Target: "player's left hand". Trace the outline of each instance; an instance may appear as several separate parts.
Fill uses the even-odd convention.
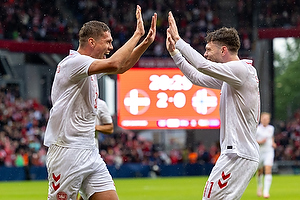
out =
[[[149,44],[149,45],[154,42],[156,35],[156,31],[157,17],[157,13],[153,13],[155,14],[152,17],[151,26],[147,35],[144,41],[145,44]]]

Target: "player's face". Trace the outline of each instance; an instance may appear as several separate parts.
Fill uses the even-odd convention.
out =
[[[261,115],[261,124],[263,124],[263,126],[267,126],[270,122],[270,116],[266,114],[262,114],[264,115]]]
[[[206,45],[206,50],[204,54],[204,57],[209,60],[215,62],[221,63],[223,62],[222,59],[222,48],[221,46],[217,44],[212,42],[208,42]]]
[[[106,54],[107,56],[113,49],[112,41],[113,41],[111,34],[109,31],[107,31],[103,33],[103,37],[102,35],[98,40],[95,40],[95,46],[92,55],[93,58],[102,59],[106,58]]]

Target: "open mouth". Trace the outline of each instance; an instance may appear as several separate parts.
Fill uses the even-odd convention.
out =
[[[110,52],[106,52],[103,56],[104,60],[107,56],[107,54],[108,56]]]

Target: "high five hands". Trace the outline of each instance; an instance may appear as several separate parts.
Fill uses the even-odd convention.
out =
[[[180,38],[177,27],[176,22],[171,11],[170,11],[168,15],[168,19],[169,27],[167,30],[166,46],[168,51],[172,55],[175,50],[175,44]]]
[[[148,33],[143,42],[145,44],[149,45],[154,42],[156,35],[156,29],[157,19],[157,15],[155,12],[153,16],[152,15],[151,26]],[[144,25],[142,17],[141,8],[139,5],[137,5],[136,12],[137,25],[136,29],[136,33],[141,34],[141,36],[144,35],[145,31],[144,29]]]
[[[156,33],[156,27],[157,19],[157,15],[155,12],[154,15],[152,17],[151,26],[149,31],[144,41],[144,43],[147,43],[145,44],[149,43],[149,44],[153,43],[154,39],[155,41]]]
[[[171,11],[168,14],[168,22],[169,26],[167,30],[166,46],[168,51],[172,53],[175,49],[175,44],[180,38],[177,27],[176,22],[173,15]],[[144,44],[148,44],[149,45],[154,42],[156,35],[156,34],[157,14],[155,12],[154,15],[152,17],[151,26],[147,35],[143,42]],[[141,8],[138,4],[137,6],[136,13],[137,25],[136,32],[140,33],[138,34],[144,35],[145,31],[144,30],[144,26],[141,12]]]

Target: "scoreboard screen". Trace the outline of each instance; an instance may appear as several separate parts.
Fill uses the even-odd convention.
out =
[[[219,107],[220,90],[206,88],[193,85],[183,74],[178,68],[167,68],[163,69],[151,68],[133,68],[122,74],[118,74],[117,89],[117,99],[118,125],[123,128],[128,129],[220,129]]]

